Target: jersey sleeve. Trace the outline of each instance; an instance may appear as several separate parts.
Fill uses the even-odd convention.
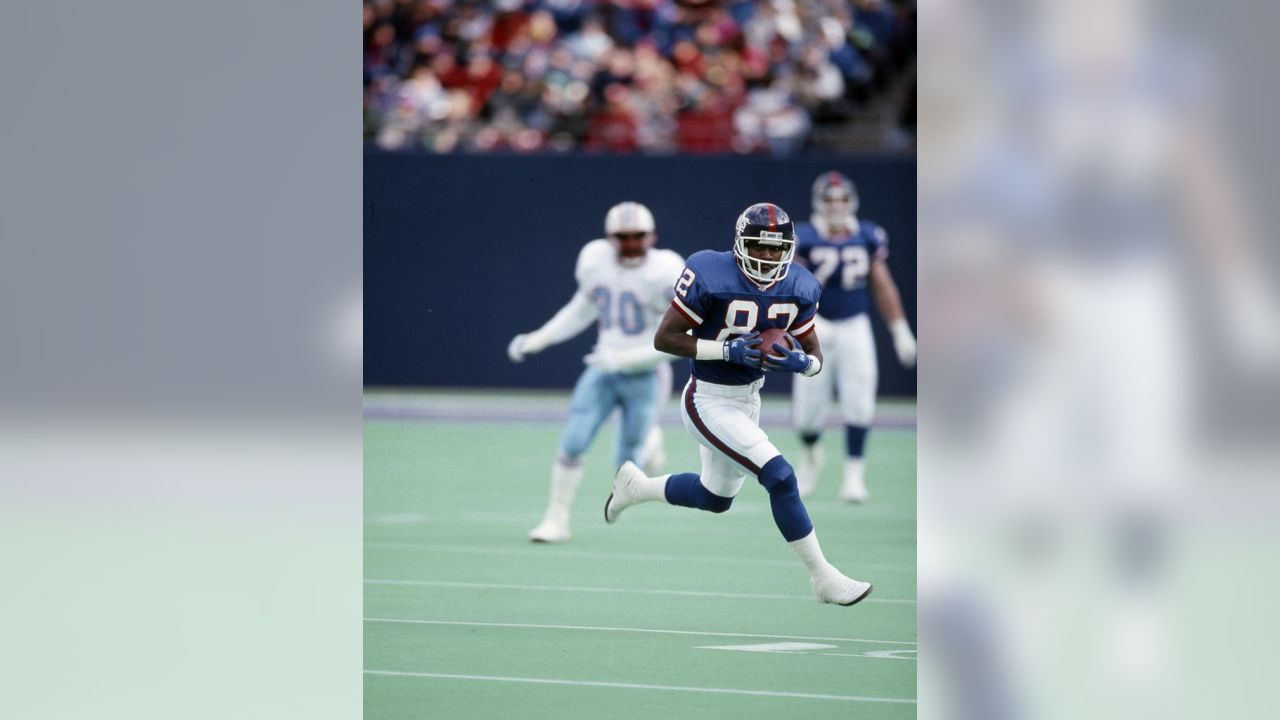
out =
[[[684,267],[674,286],[671,305],[687,319],[695,328],[703,324],[709,300],[709,293],[706,279],[700,271],[696,253]]]
[[[660,264],[661,270],[657,278],[657,285],[652,293],[653,303],[659,313],[663,312],[672,302],[675,295],[675,286],[681,276],[686,262],[679,254],[672,251],[662,251]]]
[[[575,268],[575,279],[580,287],[589,284],[591,274],[600,266],[602,259],[609,259],[613,251],[612,247],[607,240],[599,239],[590,242],[583,246],[578,256]]]
[[[817,315],[818,303],[821,293],[821,287],[813,277],[809,274],[807,285],[809,286],[801,297],[797,317],[788,330],[792,336],[799,339],[809,335],[815,328],[815,322]]]
[[[878,225],[872,224],[868,233],[870,254],[873,259],[882,260],[887,259],[889,254],[888,247],[888,238],[887,233],[883,228]]]

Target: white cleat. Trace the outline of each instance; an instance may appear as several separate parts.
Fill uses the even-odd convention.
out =
[[[842,501],[850,503],[863,503],[868,500],[869,494],[864,484],[860,482],[855,483],[845,483],[842,487],[840,497]]]
[[[808,498],[816,488],[818,477],[821,472],[825,458],[822,452],[820,443],[816,443],[802,447],[796,471],[798,491],[802,499]]]
[[[548,521],[544,521],[528,533],[528,538],[535,543],[544,543],[548,544],[561,543],[567,541],[570,537],[570,532],[567,525]]]
[[[864,478],[864,468],[861,460],[848,460],[846,463],[840,495],[841,500],[851,503],[862,503],[867,501],[869,497]]]
[[[819,602],[847,606],[855,604],[867,597],[871,592],[873,588],[870,583],[859,581],[849,578],[837,572],[820,577],[811,577],[811,586],[815,596]]]
[[[626,461],[620,466],[615,475],[612,492],[606,502],[604,509],[604,515],[607,523],[614,523],[625,508],[642,501],[641,488],[641,483],[649,478],[632,461]]]

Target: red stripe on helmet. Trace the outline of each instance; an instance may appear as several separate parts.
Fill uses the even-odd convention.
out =
[[[774,205],[768,203],[767,207],[769,213],[770,231],[776,231],[777,229],[776,215],[775,212]]]

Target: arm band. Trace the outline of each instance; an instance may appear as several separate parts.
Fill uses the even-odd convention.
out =
[[[724,360],[724,342],[705,339],[698,339],[696,345],[696,352],[695,359],[702,361],[719,361]]]
[[[915,339],[908,321],[904,318],[900,318],[889,325],[890,332],[895,338],[902,335]]]

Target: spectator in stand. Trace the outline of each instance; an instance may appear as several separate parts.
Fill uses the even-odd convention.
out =
[[[638,147],[638,124],[636,116],[631,107],[631,92],[626,86],[619,84],[611,84],[605,90],[605,107],[593,117],[588,128],[585,145],[586,149],[593,151],[606,151],[618,153],[634,152]]]
[[[869,136],[851,131],[853,119],[877,114],[851,112],[859,105],[879,101],[890,116],[901,107],[901,92],[885,94],[884,89],[910,81],[909,58],[914,49],[914,0],[617,0],[609,3],[578,0],[365,0],[363,8],[365,136],[380,147],[434,150],[509,151],[708,152],[793,153],[810,143]],[[824,126],[822,134],[810,134],[815,123]]]
[[[694,154],[723,153],[732,151],[733,116],[726,98],[719,92],[712,90],[704,93],[696,100],[692,108],[680,114],[678,121],[678,147],[681,152]]]

